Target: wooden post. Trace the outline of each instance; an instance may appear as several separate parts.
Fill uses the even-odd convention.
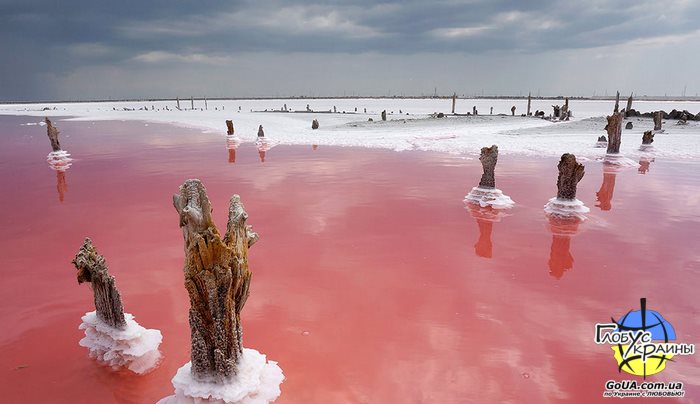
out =
[[[617,90],[615,104],[614,109],[614,113],[618,113],[619,111],[619,98],[620,94]]]
[[[182,109],[180,107],[180,101],[178,96],[177,99],[177,108],[178,110]]]
[[[456,97],[456,93],[457,92],[453,93],[452,102],[452,114],[455,114],[456,106],[456,101],[457,95]]]
[[[482,147],[479,159],[482,165],[483,173],[478,187],[494,189],[495,187],[495,167],[497,163],[498,155],[498,145],[493,145],[490,147]]]
[[[528,96],[527,108],[526,115],[529,116],[531,115],[531,94],[529,91]]]
[[[108,272],[108,268],[105,260],[103,256],[99,255],[94,247],[90,238],[86,238],[83,244],[78,252],[72,262],[77,270],[77,280],[79,284],[86,282],[91,283],[94,296],[94,301],[97,317],[114,328],[121,329],[127,328],[120,294],[116,287],[114,278]]]
[[[45,117],[45,121],[47,128],[47,136],[49,137],[52,149],[53,152],[60,151],[61,147],[59,141],[58,136],[60,132],[57,128],[53,126],[52,122],[50,121],[48,117]]]
[[[208,105],[206,96],[205,98],[204,96],[205,110],[208,110]]]
[[[312,129],[315,130],[319,128],[319,123],[317,119],[314,119],[312,122]]]
[[[383,110],[381,114],[381,117],[382,121],[386,121],[387,120],[386,115],[386,110]]]
[[[191,332],[191,373],[194,380],[221,383],[231,379],[237,372],[238,361],[242,354],[242,329],[240,314],[248,298],[251,275],[248,265],[248,249],[258,240],[258,236],[246,223],[248,216],[238,195],[233,195],[230,200],[226,233],[222,238],[212,218],[212,208],[203,185],[200,180],[190,179],[183,184],[173,198],[174,206],[178,213],[185,244],[185,261],[184,266],[185,284],[190,300],[189,321]]]
[[[632,109],[633,98],[633,94],[631,93],[627,101],[626,107],[625,110],[626,116],[629,116],[630,112]]]
[[[654,130],[657,131],[661,130],[662,128],[662,121],[663,115],[662,111],[657,111],[654,115],[653,117],[654,121]]]
[[[565,120],[568,118],[569,110],[569,99],[567,96],[565,99],[565,102],[563,106],[560,111],[560,114],[559,119],[561,120]]]
[[[562,154],[562,156],[558,166],[559,173],[557,183],[558,192],[557,199],[572,200],[576,199],[577,185],[584,175],[584,166],[576,161],[575,155],[568,153]]]
[[[194,107],[193,96],[191,96],[191,110],[194,110]]]
[[[234,133],[234,128],[232,120],[226,120],[227,131],[227,135],[233,135]]]
[[[512,116],[514,116],[515,115],[516,107],[514,106],[512,106],[511,109]]]
[[[619,153],[620,146],[621,142],[622,124],[624,117],[624,112],[617,112],[607,117],[608,124],[606,128],[608,136],[608,144],[607,153]]]
[[[260,137],[264,137],[263,125],[259,125],[259,128],[257,136]]]

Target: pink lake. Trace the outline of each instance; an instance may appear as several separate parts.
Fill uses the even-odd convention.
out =
[[[577,196],[592,210],[572,237],[555,236],[541,208],[556,193],[557,159],[500,155],[496,184],[518,204],[494,222],[488,212],[466,209],[461,199],[480,180],[481,168],[478,158],[423,152],[403,152],[350,148],[278,146],[261,155],[253,145],[244,144],[231,154],[222,135],[142,122],[72,122],[53,120],[61,131],[61,145],[76,159],[64,175],[51,170],[45,160],[50,148],[44,127],[20,125],[38,118],[3,116],[0,120],[0,176],[3,182],[0,281],[0,401],[4,403],[152,403],[173,392],[170,379],[189,358],[188,298],[183,285],[183,239],[171,198],[186,178],[199,178],[205,183],[219,228],[225,228],[228,200],[233,193],[240,194],[260,240],[250,251],[251,295],[243,312],[244,343],[280,363],[286,377],[278,403],[372,403],[601,402],[605,381],[635,378],[619,371],[610,347],[594,344],[595,325],[637,309],[642,296],[674,326],[679,342],[697,343],[700,330],[698,291],[700,284],[700,163],[657,159],[640,170],[632,168],[604,174],[602,163],[589,160]],[[94,362],[80,345],[80,316],[94,309],[90,286],[77,284],[71,260],[87,235],[92,238],[116,279],[126,308],[143,326],[163,331],[161,366],[145,376],[113,371]],[[700,401],[700,357],[679,356],[651,381],[683,381],[687,401]]]

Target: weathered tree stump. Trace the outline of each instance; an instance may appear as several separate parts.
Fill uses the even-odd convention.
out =
[[[552,105],[553,111],[553,117],[558,119],[561,115],[561,107],[558,105]]]
[[[58,136],[60,132],[57,128],[53,126],[52,122],[45,116],[45,121],[47,128],[47,134],[50,140],[52,151],[56,152],[62,150],[59,142]]]
[[[601,135],[600,137],[599,135],[598,142],[607,142],[607,138],[603,135]]]
[[[242,331],[240,313],[248,297],[251,274],[248,267],[248,250],[258,239],[258,235],[251,230],[251,226],[246,225],[247,215],[238,195],[233,195],[230,200],[227,228],[223,239],[211,218],[212,208],[203,185],[199,180],[189,179],[180,188],[180,193],[173,196],[173,203],[180,216],[180,221],[185,243],[185,262],[184,267],[185,283],[190,299],[189,321],[191,332],[191,347],[192,375],[196,380],[220,382],[228,380],[237,373],[237,363],[242,353]]]
[[[191,110],[194,110],[194,105],[193,96],[191,96]]]
[[[319,123],[317,119],[314,119],[312,122],[312,126],[311,126],[313,130],[315,130],[319,128]]]
[[[557,183],[558,192],[557,193],[557,199],[572,200],[576,199],[577,185],[584,175],[584,166],[576,161],[575,155],[568,153],[562,154],[562,156],[558,166],[559,173]]]
[[[526,115],[529,116],[530,116],[531,106],[531,93],[528,93],[528,98]]]
[[[654,122],[654,131],[658,131],[662,129],[662,125],[663,113],[662,111],[658,111],[654,114],[653,118]]]
[[[259,125],[258,133],[257,136],[260,137],[264,137],[263,125]]]
[[[569,113],[569,97],[565,98],[565,102],[560,112],[560,120],[564,120],[568,119]]]
[[[653,131],[646,131],[643,133],[642,140],[642,144],[644,145],[648,145],[652,144],[654,140],[654,136]]]
[[[381,117],[382,121],[386,121],[387,119],[386,114],[386,110],[383,110],[381,113]]]
[[[607,117],[608,124],[606,128],[608,136],[608,144],[607,153],[619,153],[621,142],[622,126],[622,122],[624,118],[624,113],[620,112],[617,112]]]
[[[124,329],[126,325],[122,303],[119,291],[116,287],[114,278],[108,272],[108,268],[105,260],[103,256],[99,255],[94,247],[90,238],[86,238],[83,244],[78,252],[72,262],[77,270],[77,280],[79,284],[86,282],[91,283],[94,296],[94,302],[98,318],[114,328],[120,329]]]
[[[633,94],[630,94],[630,97],[628,98],[626,106],[625,111],[626,116],[630,116],[631,110],[632,112]]]
[[[482,147],[479,159],[481,161],[483,172],[481,179],[479,183],[479,187],[486,188],[495,188],[495,167],[497,163],[498,155],[498,145],[493,145],[490,147]]]
[[[633,123],[630,121],[628,121],[625,126],[625,130],[626,129],[628,130],[633,129]]]
[[[178,96],[176,99],[177,104],[176,108],[179,110],[181,109],[180,106],[180,101]]]
[[[456,97],[457,99],[456,93],[454,93],[452,99],[452,106],[451,113],[454,114],[455,114],[456,106]]]
[[[514,116],[515,115],[516,107],[514,106],[512,106],[511,109],[512,116]]]
[[[619,91],[617,91],[616,96],[614,110],[614,114],[617,114],[619,111],[619,98],[620,94]]]
[[[473,106],[473,112],[472,110],[473,115],[476,115],[474,116],[478,115],[478,111],[476,107],[477,106]]]
[[[227,132],[228,135],[233,135],[235,131],[234,132],[234,128],[232,120],[226,120]]]
[[[493,107],[490,107],[490,115],[494,114],[493,113]]]

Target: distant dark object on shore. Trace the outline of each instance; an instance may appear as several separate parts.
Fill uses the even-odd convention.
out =
[[[686,110],[681,111],[674,109],[670,112],[660,111],[663,119],[672,120],[683,120],[684,116],[686,120],[700,121],[700,113],[696,114],[693,114]],[[642,113],[633,109],[625,112],[627,117],[639,117],[654,118],[654,114],[658,111]]]
[[[628,121],[625,126],[625,129],[630,130],[628,129],[633,129],[633,123],[630,121]]]
[[[259,125],[259,128],[257,136],[260,137],[264,137],[263,125]]]
[[[317,119],[314,119],[312,122],[312,129],[315,130],[319,128],[319,123]]]

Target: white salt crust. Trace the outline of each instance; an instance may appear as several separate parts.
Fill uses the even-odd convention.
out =
[[[175,394],[159,400],[157,404],[267,404],[277,399],[281,395],[280,384],[284,381],[284,376],[280,367],[273,361],[267,361],[265,355],[253,349],[243,348],[243,353],[238,364],[238,373],[229,383],[204,382],[195,380],[191,374],[191,361],[180,368],[172,379],[172,383],[175,389]]]
[[[114,328],[97,317],[96,312],[94,311],[85,314],[82,318],[82,323],[79,328],[85,331],[85,337],[79,341],[79,345],[88,348],[90,357],[114,369],[125,368],[137,374],[146,374],[157,366],[161,356],[158,348],[162,341],[162,336],[160,330],[146,329],[137,323],[129,313],[124,313],[126,324],[126,328],[122,330]]]
[[[483,188],[478,186],[473,188],[465,197],[464,201],[468,203],[476,204],[482,207],[486,207],[489,206],[495,209],[508,209],[513,207],[515,203],[510,197],[504,194],[501,190],[494,188]]]
[[[583,202],[577,199],[569,200],[561,199],[554,197],[549,200],[548,203],[544,205],[544,212],[548,215],[563,217],[576,217],[582,220],[586,219],[585,213],[591,212],[589,208],[585,206]]]

